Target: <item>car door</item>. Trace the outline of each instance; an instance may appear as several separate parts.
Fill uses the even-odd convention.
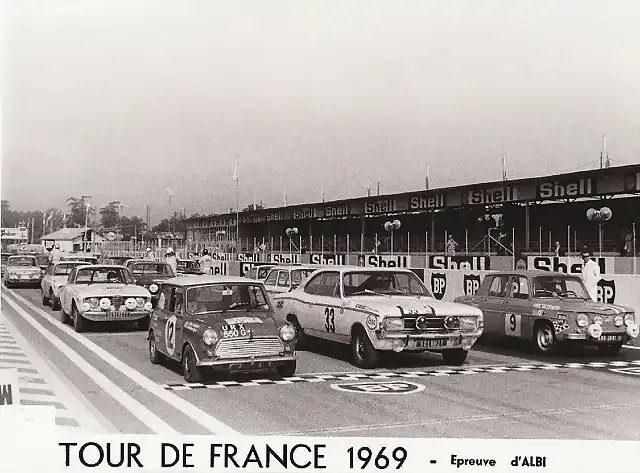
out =
[[[487,296],[482,303],[482,308],[484,315],[484,331],[489,335],[505,335],[504,313],[506,308],[507,296],[509,292],[509,283],[510,277],[507,275],[495,275],[490,283]]]
[[[41,286],[43,293],[44,294],[48,296],[50,290],[52,278],[53,278],[53,274],[55,274],[54,269],[55,265],[50,265],[41,281]]]
[[[164,285],[161,290],[159,296],[156,306],[154,309],[152,320],[152,325],[156,339],[156,346],[159,351],[168,355],[167,345],[165,336],[168,317],[168,307],[174,287],[169,285]]]
[[[322,274],[322,279],[317,289],[316,296],[314,302],[314,317],[313,326],[318,332],[318,337],[330,340],[337,340],[336,329],[336,318],[340,323],[340,311],[341,307],[340,288],[340,274],[336,271],[327,271]]]
[[[318,323],[319,314],[320,310],[316,304],[316,299],[318,290],[323,278],[323,272],[315,276],[306,283],[301,293],[296,293],[297,300],[292,303],[295,304],[295,313],[302,328],[310,335],[316,336],[322,325]]]
[[[289,270],[280,270],[277,281],[277,286],[274,288],[275,292],[280,293],[288,292],[290,288],[290,274]]]
[[[532,309],[530,295],[530,285],[527,277],[518,275],[513,275],[509,283],[510,289],[509,297],[506,300],[505,304],[504,321],[504,333],[508,336],[518,338],[530,338],[527,334],[531,333],[533,324],[532,315]]]
[[[184,288],[179,287],[175,287],[172,293],[169,307],[167,325],[168,333],[167,346],[171,345],[172,349],[174,352],[171,356],[175,359],[180,359],[184,335],[183,329],[184,323]]]
[[[268,274],[264,282],[265,289],[270,296],[276,293],[275,289],[277,286],[277,282],[279,271],[277,270],[271,270]]]

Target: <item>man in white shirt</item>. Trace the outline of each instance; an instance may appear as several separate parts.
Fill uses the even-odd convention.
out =
[[[600,269],[598,264],[592,260],[589,251],[586,251],[581,254],[584,262],[582,270],[582,279],[591,298],[594,302],[598,300],[597,293],[598,283],[601,278]]]
[[[199,259],[200,269],[202,271],[206,273],[207,274],[211,274],[211,269],[213,261],[211,256],[209,254],[207,249],[203,249],[203,256]]]

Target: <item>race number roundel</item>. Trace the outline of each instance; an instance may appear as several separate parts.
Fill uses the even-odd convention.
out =
[[[505,328],[505,334],[508,336],[521,337],[521,314],[505,313],[505,318],[504,322]]]
[[[175,315],[172,315],[167,321],[165,329],[165,338],[167,353],[172,356],[174,355],[175,351],[175,342],[176,336],[175,332],[177,319]]]

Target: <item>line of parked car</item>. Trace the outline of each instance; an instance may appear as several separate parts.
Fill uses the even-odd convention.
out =
[[[16,256],[8,265],[5,285],[38,281],[42,292],[42,303],[60,311],[60,320],[81,333],[93,322],[123,321],[136,323],[139,329],[147,331],[148,355],[153,364],[169,358],[181,363],[186,382],[198,382],[211,371],[247,371],[274,369],[283,376],[293,376],[296,369],[296,353],[313,337],[349,345],[353,364],[362,368],[378,367],[382,355],[395,352],[437,352],[448,365],[461,365],[480,336],[506,336],[532,342],[541,353],[551,353],[567,343],[594,343],[606,354],[617,354],[623,345],[639,335],[634,310],[623,306],[593,302],[579,276],[551,272],[522,270],[494,272],[486,276],[475,295],[458,297],[454,302],[438,301],[413,271],[399,268],[375,268],[347,266],[281,265],[257,265],[243,277],[203,275],[195,264],[191,274],[175,274],[167,263],[142,259],[130,259],[118,265],[68,259],[50,266],[43,276],[35,261]]]

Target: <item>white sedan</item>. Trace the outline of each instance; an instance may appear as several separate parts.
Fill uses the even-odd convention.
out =
[[[45,306],[50,305],[55,310],[60,310],[60,293],[63,286],[67,283],[70,272],[75,267],[86,265],[89,263],[81,261],[64,260],[49,266],[41,281],[42,305]]]
[[[436,300],[413,271],[396,268],[369,268],[342,266],[321,268],[313,273],[295,290],[273,296],[277,317],[294,325],[299,343],[303,343],[305,335],[351,345],[353,364],[363,368],[372,368],[378,365],[380,351],[413,352],[433,351],[441,353],[445,362],[450,365],[460,365],[465,362],[468,352],[482,333],[484,320],[482,310],[466,305]]]

